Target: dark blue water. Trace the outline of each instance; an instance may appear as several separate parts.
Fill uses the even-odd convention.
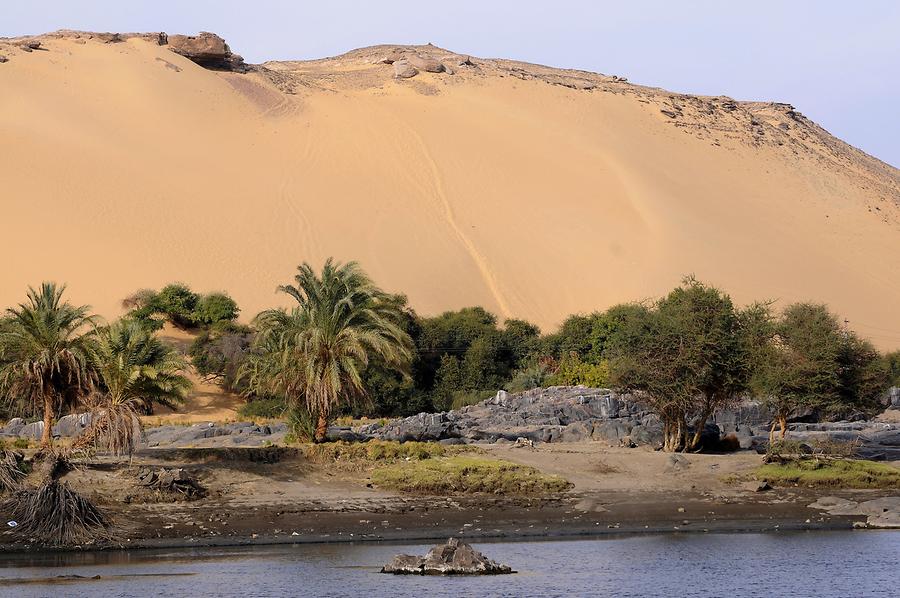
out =
[[[144,597],[187,598],[197,596],[347,596],[369,598],[384,596],[542,596],[689,597],[704,596],[817,597],[900,596],[900,531],[760,534],[653,536],[594,540],[487,543],[476,544],[487,556],[515,567],[517,575],[481,577],[430,577],[382,575],[377,571],[397,552],[424,553],[428,545],[364,544],[307,545],[11,556],[0,556],[0,595],[23,597],[39,596]],[[57,582],[39,581],[62,575],[101,576],[99,580]]]

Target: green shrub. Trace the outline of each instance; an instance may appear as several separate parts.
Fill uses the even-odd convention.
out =
[[[240,311],[235,301],[225,293],[213,293],[200,297],[191,318],[195,323],[208,326],[222,322],[231,322],[236,320]]]
[[[242,418],[254,420],[259,419],[277,419],[285,416],[286,406],[283,399],[267,398],[254,399],[249,401],[238,409],[238,415]]]
[[[287,423],[291,436],[299,442],[309,442],[314,440],[317,422],[317,417],[308,410],[305,405],[295,405],[287,409]]]
[[[171,283],[158,292],[148,289],[142,289],[125,298],[122,303],[123,307],[129,310],[125,317],[139,322],[149,330],[159,330],[166,319],[179,328],[209,327],[224,324],[223,331],[235,321],[240,311],[235,301],[225,293],[213,293],[202,295],[196,293],[183,283]]]
[[[453,393],[450,408],[454,410],[459,409],[463,407],[477,404],[495,395],[495,392],[491,391],[457,391],[459,392]]]
[[[608,362],[603,360],[596,364],[588,363],[582,360],[577,353],[573,352],[563,357],[560,362],[557,371],[546,379],[546,385],[582,385],[594,388],[606,388],[609,384],[610,371]]]
[[[551,373],[545,362],[541,362],[527,366],[516,371],[511,379],[506,385],[505,390],[512,393],[517,393],[549,385],[547,382]]]
[[[164,314],[174,325],[182,327],[191,327],[196,325],[194,317],[200,296],[192,291],[189,287],[181,283],[174,283],[166,286],[159,292],[150,304],[156,313]]]

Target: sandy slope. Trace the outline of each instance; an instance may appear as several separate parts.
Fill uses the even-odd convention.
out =
[[[0,306],[20,300],[26,285],[50,278],[68,282],[73,297],[114,318],[123,296],[136,289],[182,279],[200,290],[228,289],[250,315],[281,300],[273,292],[302,260],[356,259],[389,290],[405,292],[422,314],[479,303],[503,316],[521,316],[552,329],[567,314],[664,293],[688,272],[729,289],[740,302],[763,298],[825,300],[883,348],[900,346],[900,172],[838,141],[784,105],[733,103],[726,98],[696,98],[635,86],[604,76],[501,61],[481,61],[450,74],[421,73],[412,80],[395,81],[391,65],[372,63],[386,50],[377,47],[322,61],[274,63],[246,74],[208,71],[162,47],[137,39],[115,44],[61,38],[44,40],[46,51],[22,52],[0,46],[10,60],[0,67],[0,178],[3,182],[0,287]]]

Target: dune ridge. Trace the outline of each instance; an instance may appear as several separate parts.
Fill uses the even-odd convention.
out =
[[[73,300],[90,303],[107,318],[121,314],[120,299],[136,289],[182,280],[202,291],[227,289],[248,316],[283,301],[274,292],[303,260],[357,259],[387,290],[408,293],[412,306],[424,315],[477,303],[504,317],[523,317],[551,330],[568,314],[660,295],[689,273],[729,290],[739,303],[759,299],[824,301],[849,320],[849,325],[884,349],[900,345],[900,171],[839,140],[786,104],[694,96],[633,84],[620,77],[493,59],[472,58],[431,46],[376,46],[325,59],[244,65],[237,57],[201,65],[163,43],[160,34],[96,34],[66,31],[0,42],[0,176],[4,182],[0,306],[20,301],[26,286],[47,278],[68,282]],[[421,69],[411,78],[397,78],[395,65],[417,55],[439,62],[441,73]]]

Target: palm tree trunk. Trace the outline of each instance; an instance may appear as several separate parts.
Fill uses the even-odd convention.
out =
[[[320,413],[318,416],[314,439],[315,443],[320,443],[325,441],[327,437],[328,420],[325,414]]]
[[[48,394],[44,398],[43,428],[40,448],[45,449],[51,448],[52,444],[52,426],[54,413],[52,397]]]

